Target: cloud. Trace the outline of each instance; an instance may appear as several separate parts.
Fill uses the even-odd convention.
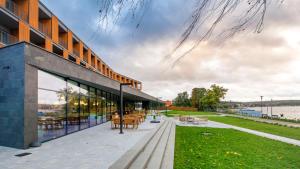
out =
[[[97,16],[98,8],[93,1],[77,2],[80,7],[68,8],[68,1],[61,1],[57,3],[48,0],[44,0],[47,6],[52,10],[82,39],[91,47],[116,71],[137,79],[143,82],[143,90],[148,93],[164,99],[173,99],[178,92],[189,91],[194,87],[208,87],[214,83],[222,85],[229,89],[226,100],[258,100],[261,94],[267,98],[282,99],[300,99],[300,20],[299,1],[295,0],[284,1],[282,5],[274,4],[270,5],[268,9],[263,32],[259,34],[251,32],[244,32],[220,44],[213,41],[207,41],[200,44],[196,49],[183,59],[172,69],[171,64],[176,57],[167,60],[163,59],[174,47],[186,25],[186,21],[190,15],[194,5],[194,1],[168,0],[164,1],[154,0],[144,16],[140,27],[136,29],[134,21],[130,19],[123,20],[116,24],[114,29],[106,31],[97,28]],[[186,49],[197,40],[197,36],[193,36],[179,53]],[[219,27],[219,31],[230,24],[230,20]],[[64,9],[69,9],[67,13]],[[95,38],[90,39],[91,35]]]

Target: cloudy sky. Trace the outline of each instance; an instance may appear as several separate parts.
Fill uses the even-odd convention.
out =
[[[258,100],[262,94],[267,99],[300,99],[300,0],[287,0],[281,5],[269,4],[263,30],[261,34],[255,34],[251,29],[221,43],[215,43],[213,39],[202,43],[172,68],[174,58],[164,59],[166,55],[170,53],[178,41],[187,24],[193,8],[195,1],[173,0],[154,0],[144,13],[140,26],[136,28],[136,21],[130,17],[124,17],[114,24],[110,23],[107,28],[99,24],[99,8],[98,0],[64,0],[58,1],[46,0],[41,1],[52,11],[108,64],[116,71],[134,78],[143,82],[143,91],[157,97],[165,99],[173,99],[178,92],[189,91],[195,87],[208,87],[212,84],[219,84],[229,89],[225,100],[247,101]],[[192,37],[183,48],[183,50],[194,42]],[[226,26],[220,24],[220,29]],[[230,18],[238,17],[234,15]]]

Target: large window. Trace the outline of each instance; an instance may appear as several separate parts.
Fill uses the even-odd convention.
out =
[[[67,83],[67,126],[68,133],[71,133],[79,130],[80,122],[79,109],[80,111],[79,98],[79,84],[76,82],[68,80]]]
[[[65,114],[66,110],[66,95],[65,91],[66,87],[66,82],[62,79],[56,76],[40,71],[38,71],[38,129],[38,137],[41,142],[52,139],[62,136],[66,134],[66,118]]]
[[[111,115],[117,112],[118,108],[117,102],[118,98],[117,96],[112,94],[71,80],[67,80],[58,76],[42,71],[38,71],[38,135],[39,141],[43,142],[49,140],[93,126],[103,123],[111,119]]]
[[[106,120],[107,109],[107,105],[106,107],[107,103],[105,102],[107,102],[106,97],[106,92],[102,91],[102,96],[101,94],[102,100],[101,104],[102,102],[101,106],[102,110],[102,116],[103,120],[101,121],[106,122],[107,118]]]
[[[99,124],[103,123],[103,116],[102,103],[103,105],[102,101],[103,103],[102,96],[102,92],[99,90],[98,89],[96,94],[97,98],[97,124]]]
[[[89,103],[90,108],[90,112],[89,116],[90,122],[90,126],[95,126],[97,123],[97,107],[98,103],[97,105],[96,90],[94,88],[90,88],[90,105]]]
[[[89,104],[88,87],[85,85],[80,84],[80,129],[84,129],[89,127]]]

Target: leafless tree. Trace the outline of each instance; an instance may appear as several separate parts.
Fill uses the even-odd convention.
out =
[[[247,29],[253,29],[254,33],[259,33],[262,31],[268,4],[270,4],[272,0],[196,0],[195,3],[193,11],[189,19],[189,21],[177,44],[171,52],[164,59],[168,59],[174,55],[189,39],[193,39],[193,44],[184,52],[177,57],[173,63],[173,66],[197,47],[200,43],[209,39],[219,25],[223,23],[226,18],[231,16],[231,14],[238,10],[242,10],[239,13],[239,17],[230,25],[224,28],[224,30],[216,36],[221,39],[226,39],[232,37],[236,34]],[[116,22],[124,14],[128,17],[130,14],[133,19],[137,19],[136,26],[138,28],[144,15],[143,12],[147,9],[152,0],[98,0],[100,7],[100,20],[101,24],[106,24],[111,21]],[[142,13],[138,19],[136,13]],[[284,0],[273,0],[281,3]],[[204,25],[207,29],[202,29]]]

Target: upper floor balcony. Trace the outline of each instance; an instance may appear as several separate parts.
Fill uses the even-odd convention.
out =
[[[0,42],[5,45],[7,45],[18,42],[18,38],[16,36],[12,35],[5,31],[0,29]]]
[[[51,27],[49,27],[49,26],[44,24],[44,23],[39,22],[39,30],[43,33],[49,37],[51,37]]]
[[[29,18],[28,11],[29,5],[27,0],[27,2],[23,0],[5,0],[5,8],[16,15],[21,19],[27,22],[28,22]],[[26,9],[27,7],[27,11]]]

